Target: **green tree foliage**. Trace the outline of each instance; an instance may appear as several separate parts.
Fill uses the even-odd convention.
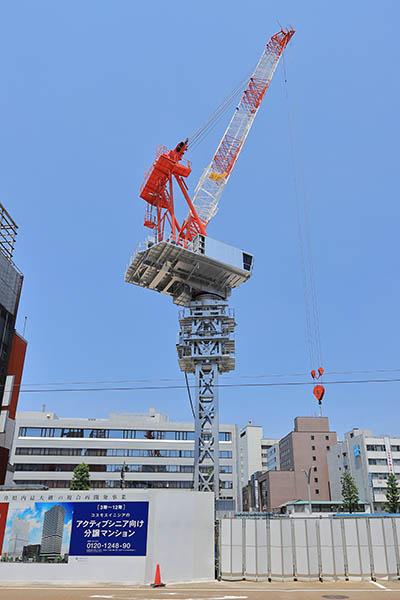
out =
[[[343,510],[351,513],[357,511],[359,508],[359,493],[355,483],[354,479],[349,472],[344,472],[341,478],[342,490],[343,506]]]
[[[71,481],[70,488],[72,490],[90,490],[91,486],[89,474],[89,466],[85,463],[81,463],[74,468],[73,477]]]
[[[387,479],[387,483],[386,496],[387,503],[385,507],[385,512],[395,513],[399,512],[400,502],[400,491],[398,487],[398,483],[396,478],[394,474],[390,473]]]

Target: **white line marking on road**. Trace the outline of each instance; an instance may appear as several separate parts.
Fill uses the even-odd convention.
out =
[[[115,598],[114,595],[93,595],[89,597],[92,598],[98,598],[107,599],[111,599]]]
[[[272,585],[271,587],[246,588],[242,589],[234,588],[230,588],[230,591],[234,591],[251,593],[270,592],[276,593],[281,591],[298,593],[303,592],[315,592],[320,594],[329,592],[344,593],[364,592],[371,593],[378,592],[378,589],[365,588],[310,588],[304,588],[298,587],[293,589],[287,588],[279,588]],[[0,593],[4,590],[25,590],[29,591],[42,590],[50,590],[54,592],[60,591],[73,590],[95,591],[99,590],[99,586],[91,587],[93,586],[31,586],[5,585],[0,584]],[[140,588],[132,589],[132,587],[127,585],[126,587],[116,587],[108,588],[104,591],[120,591],[140,593],[146,593],[146,589]],[[207,592],[216,592],[215,588],[192,588],[190,591],[196,594]],[[178,594],[183,595],[189,591],[187,588],[174,588],[179,590]],[[393,592],[400,591],[395,589],[385,588],[386,591]],[[209,600],[209,598],[196,597],[196,600]],[[159,595],[152,597],[152,600],[159,599]],[[139,596],[140,600],[145,600],[145,596]],[[117,600],[114,595],[112,600]],[[155,590],[150,593],[154,594]]]
[[[208,600],[239,600],[242,598],[248,598],[248,596],[221,596],[217,598],[208,598]]]
[[[375,585],[384,590],[389,591],[391,591],[388,588],[381,584],[375,581],[373,581],[369,582]]]

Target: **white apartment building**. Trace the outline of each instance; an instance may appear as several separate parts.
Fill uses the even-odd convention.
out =
[[[371,431],[355,428],[345,434],[344,441],[331,447],[331,451],[327,454],[331,496],[332,500],[341,500],[341,484],[340,480],[343,472],[349,471],[353,477],[359,492],[359,501],[370,504],[375,512],[383,512],[386,501],[386,481],[389,473],[394,473],[400,481],[400,436],[392,438],[384,435],[378,436],[373,435]]]
[[[121,487],[121,471],[125,465],[125,488],[183,488],[192,489],[194,465],[194,423],[169,422],[167,415],[158,413],[152,407],[148,414],[128,413],[111,413],[108,419],[88,418],[58,418],[54,412],[18,412],[16,418],[16,426],[11,461],[15,468],[14,483],[18,485],[42,484],[52,488],[69,488],[75,466],[83,462],[89,465],[92,488]],[[238,500],[237,445],[237,425],[220,425],[219,455],[220,477],[220,499]],[[207,464],[201,467],[207,469]]]
[[[280,440],[263,438],[263,428],[260,426],[253,426],[249,421],[246,426],[241,429],[239,436],[239,469],[240,489],[247,485],[252,475],[257,472],[267,470],[267,451]]]

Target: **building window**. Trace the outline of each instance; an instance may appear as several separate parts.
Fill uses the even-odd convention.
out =
[[[386,450],[385,445],[377,444],[367,444],[366,448],[368,452],[369,451],[384,451]],[[393,451],[393,447],[392,445],[392,449]]]
[[[312,449],[312,451],[315,451],[316,448],[313,444]]]
[[[232,458],[232,451],[220,451],[220,458]]]
[[[315,438],[315,436],[313,435],[311,435],[311,440],[314,440]]]
[[[315,489],[315,494],[319,494],[319,489]]]
[[[315,483],[318,483],[318,477],[315,477],[314,480]]]
[[[325,440],[329,440],[329,435],[326,435],[325,438]]]
[[[326,450],[329,451],[330,451],[330,446],[326,446]]]
[[[316,456],[313,456],[312,459],[314,461],[316,461]]]
[[[317,472],[317,467],[314,467],[314,472]]]

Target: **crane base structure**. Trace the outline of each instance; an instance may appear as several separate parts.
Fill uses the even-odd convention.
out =
[[[157,291],[172,297],[174,303],[183,307],[179,313],[180,331],[177,346],[179,367],[183,372],[195,375],[195,400],[194,404],[195,430],[194,489],[200,491],[213,491],[217,500],[220,495],[219,464],[219,417],[218,384],[219,375],[235,369],[235,347],[234,330],[236,325],[233,310],[229,308],[227,300],[232,290],[248,280],[252,274],[253,255],[203,235],[199,233],[186,248],[166,241],[155,243],[149,240],[133,256],[125,274],[125,282]]]

